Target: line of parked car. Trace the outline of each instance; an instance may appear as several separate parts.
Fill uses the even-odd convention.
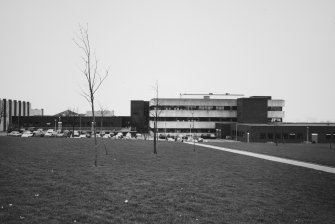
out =
[[[72,131],[68,130],[58,131],[54,131],[53,129],[49,129],[45,131],[42,129],[32,130],[28,130],[22,129],[18,131],[12,131],[6,135],[9,135],[7,136],[20,137],[57,137],[62,138],[60,137],[67,138],[89,138],[94,137],[94,136],[91,131],[80,131],[76,130]],[[122,132],[96,132],[96,137],[102,138],[123,139],[127,139],[138,138],[140,134],[133,135],[129,132],[124,135]]]

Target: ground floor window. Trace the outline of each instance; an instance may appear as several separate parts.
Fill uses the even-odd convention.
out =
[[[326,140],[330,140],[331,138],[331,134],[326,134]]]
[[[289,139],[291,139],[291,140],[296,138],[296,134],[294,133],[290,133],[289,135]]]

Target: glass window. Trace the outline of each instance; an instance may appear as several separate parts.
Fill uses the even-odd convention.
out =
[[[297,139],[298,139],[302,140],[303,138],[303,134],[302,133],[298,133],[297,135]]]
[[[296,134],[294,133],[290,133],[289,135],[289,139],[295,139],[296,138]]]

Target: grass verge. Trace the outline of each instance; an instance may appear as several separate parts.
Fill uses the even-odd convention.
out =
[[[302,168],[199,147],[193,153],[193,146],[175,142],[158,142],[158,155],[154,155],[151,141],[106,140],[108,155],[105,155],[102,145],[99,154],[99,167],[93,167],[94,152],[92,139],[16,138],[0,137],[0,223],[156,223],[333,223],[335,219],[335,175]]]

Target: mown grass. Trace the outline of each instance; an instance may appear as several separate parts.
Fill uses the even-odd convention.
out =
[[[0,223],[150,223],[335,223],[335,175],[312,170],[199,147],[193,153],[193,146],[175,142],[158,142],[158,154],[154,156],[151,141],[110,140],[106,143],[109,155],[105,155],[102,144],[99,153],[99,167],[93,167],[94,152],[92,139],[17,138],[0,137]]]
[[[288,144],[278,143],[278,145],[271,143],[256,143],[234,142],[209,142],[208,144],[227,148],[253,152],[263,154],[281,157],[290,159],[303,161],[328,166],[335,167],[335,144],[333,144],[331,149],[329,144]]]

